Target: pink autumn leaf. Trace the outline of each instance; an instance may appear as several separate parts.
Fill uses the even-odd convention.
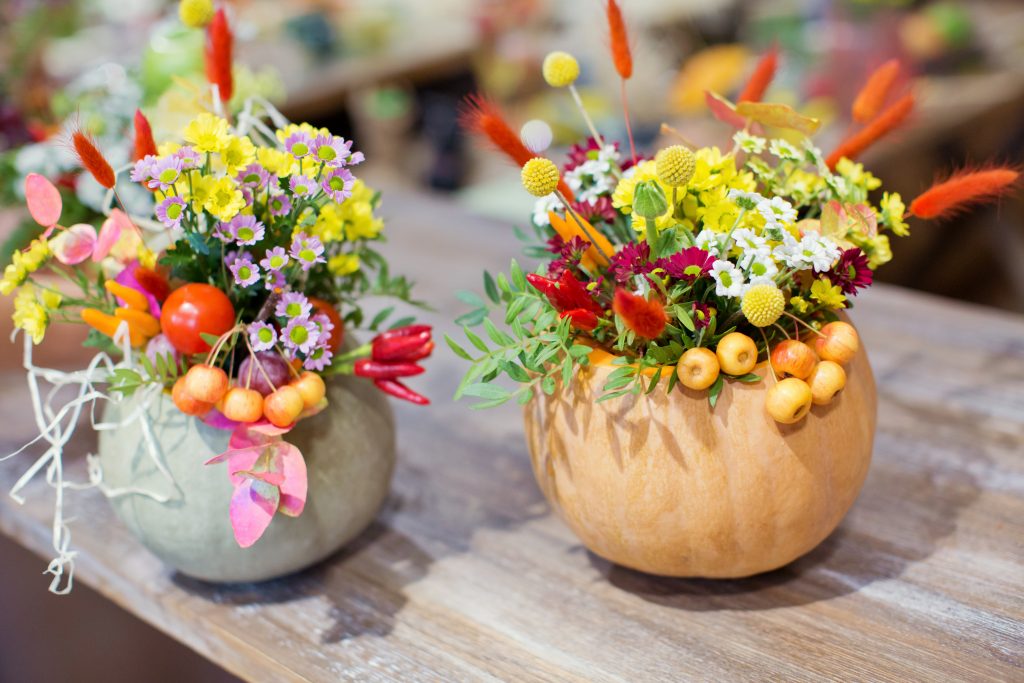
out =
[[[746,120],[736,112],[734,105],[726,99],[710,91],[705,91],[705,101],[710,111],[715,118],[736,128],[744,128],[746,124]]]
[[[234,451],[228,456],[227,463],[228,471],[231,483],[236,487],[247,478],[242,473],[246,472],[252,469],[263,453],[265,447],[256,447]]]
[[[284,480],[280,487],[280,510],[283,514],[294,517],[298,516],[303,512],[308,492],[308,484],[306,464],[302,455],[298,448],[292,444],[280,440],[277,446],[281,464]]]
[[[50,241],[50,246],[56,259],[66,265],[76,265],[86,260],[92,255],[97,239],[96,230],[89,224],[75,224],[60,233]]]
[[[103,222],[92,256],[93,261],[101,261],[107,256],[120,237],[122,229],[122,223],[112,215]],[[122,213],[118,210],[114,209],[118,213]]]
[[[238,427],[240,423],[229,419],[220,412],[214,408],[207,412],[201,419],[204,423],[213,428],[228,431],[233,431]],[[205,464],[214,462],[213,458]]]
[[[24,186],[27,207],[33,219],[40,225],[46,228],[51,228],[56,225],[60,218],[62,211],[62,200],[58,189],[45,177],[36,173],[30,173],[25,177]]]
[[[241,470],[233,473],[233,475],[245,479],[253,479],[261,481],[274,486],[280,487],[285,479],[284,473],[277,471],[245,470]]]
[[[279,505],[280,493],[277,487],[255,479],[245,479],[235,490],[231,501],[230,518],[236,542],[243,548],[250,547],[261,537],[268,527]]]

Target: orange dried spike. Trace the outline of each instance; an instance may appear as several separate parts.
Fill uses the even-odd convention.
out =
[[[880,66],[871,74],[853,102],[851,114],[854,121],[863,124],[874,118],[881,110],[888,95],[900,72],[900,63],[898,59],[891,59]]]
[[[879,139],[903,123],[910,116],[915,103],[913,94],[907,94],[884,111],[870,123],[862,129],[845,140],[827,157],[826,162],[830,169],[834,169],[839,160],[844,157],[853,160]]]
[[[971,206],[991,201],[1011,191],[1020,178],[1019,171],[1006,167],[998,167],[983,170],[973,171],[966,170],[956,173],[944,181],[933,184],[930,188],[914,199],[909,208],[910,214],[923,219],[940,219],[947,218]]]
[[[774,44],[761,58],[746,85],[738,97],[737,102],[760,102],[769,86],[774,78],[778,65],[778,47]]]
[[[633,294],[623,289],[616,289],[613,304],[613,311],[622,318],[628,328],[640,337],[651,340],[655,339],[663,333],[668,321],[663,305],[658,300],[648,300],[641,296]]]
[[[606,8],[607,19],[609,27],[610,47],[614,65],[618,73],[623,80],[627,80],[632,77],[633,65],[627,30],[621,10],[616,0],[608,0]]]
[[[158,150],[152,132],[151,127],[147,119],[140,109],[137,109],[134,116],[134,127],[135,131],[133,160],[137,161],[151,155],[158,155]]]
[[[116,182],[116,177],[112,167],[106,160],[88,135],[80,130],[76,130],[72,135],[72,143],[77,157],[83,168],[87,170],[99,184],[107,189],[113,189]]]
[[[207,29],[207,41],[205,59],[205,64],[207,79],[210,83],[217,86],[219,95],[222,102],[227,102],[231,99],[233,92],[232,63],[233,37],[224,9],[217,10]]]
[[[526,147],[519,136],[507,122],[502,112],[492,100],[481,94],[473,94],[466,97],[459,116],[460,126],[487,141],[520,167],[537,156]],[[570,202],[574,200],[574,195],[564,180],[559,180],[559,190]]]

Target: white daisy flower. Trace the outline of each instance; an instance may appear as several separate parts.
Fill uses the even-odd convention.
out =
[[[766,138],[751,135],[745,131],[740,130],[733,137],[734,142],[745,152],[749,154],[760,154],[765,150],[767,142]]]
[[[694,242],[696,246],[710,253],[715,256],[721,256],[721,251],[720,234],[714,231],[708,229],[704,229],[694,237]]]
[[[742,266],[752,282],[760,278],[766,279],[770,281],[778,274],[778,267],[775,261],[771,258],[770,254],[767,250],[762,253],[757,253],[754,257],[749,260],[749,264]]]
[[[746,192],[735,189],[730,189],[727,194],[728,199],[734,202],[741,208],[749,210],[753,210],[757,208],[760,203],[766,201],[765,197],[755,192]]]
[[[745,282],[744,275],[735,264],[724,260],[716,260],[712,266],[710,274],[716,283],[715,293],[719,296],[730,297],[738,297],[742,295]]]
[[[535,203],[532,215],[532,219],[535,225],[540,226],[547,226],[551,224],[548,215],[549,211],[555,211],[561,208],[561,204],[556,195],[553,194],[537,199]]]
[[[769,145],[769,152],[780,159],[796,161],[801,160],[802,155],[796,147],[787,141],[780,139],[773,139]]]

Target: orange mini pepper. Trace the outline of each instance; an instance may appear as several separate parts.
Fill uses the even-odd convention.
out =
[[[150,338],[160,334],[161,330],[160,322],[153,316],[146,312],[123,307],[115,310],[114,315],[120,320],[126,320],[133,332],[137,330],[143,335]]]
[[[124,304],[129,308],[141,311],[149,311],[149,302],[144,294],[135,289],[119,283],[113,280],[106,280],[105,287],[107,291],[124,301]]]
[[[81,311],[82,320],[91,327],[106,336],[113,338],[122,320],[119,318],[96,309],[86,308]],[[137,348],[146,343],[147,337],[136,327],[128,322],[129,338],[131,346]]]

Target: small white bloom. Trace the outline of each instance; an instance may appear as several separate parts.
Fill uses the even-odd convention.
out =
[[[757,205],[757,210],[765,219],[768,226],[780,225],[794,222],[797,217],[797,213],[791,204],[781,197],[774,197],[770,200],[764,200]]]
[[[708,229],[704,229],[694,237],[694,241],[695,245],[715,256],[721,256],[721,251],[720,234],[714,231]]]
[[[830,239],[826,237],[814,234],[806,236],[801,243],[809,239],[813,239],[815,244],[811,259],[815,272],[824,272],[830,270],[835,262],[841,254],[841,249]]]
[[[789,142],[782,139],[773,139],[769,145],[769,152],[780,159],[795,161],[801,160],[801,154],[799,150]]]
[[[733,137],[734,142],[745,152],[749,154],[760,154],[765,150],[767,142],[765,138],[751,135],[745,131],[740,130]]]
[[[735,189],[730,189],[727,194],[728,199],[737,204],[740,208],[750,210],[756,209],[760,203],[766,201],[764,197],[758,193],[754,192],[746,192]]]
[[[736,265],[728,261],[722,260],[716,260],[713,265],[710,273],[716,284],[715,294],[719,296],[730,297],[738,297],[742,295],[745,281],[742,271],[739,270]]]
[[[750,278],[750,282],[760,279],[766,279],[770,282],[778,273],[778,268],[776,263],[771,257],[767,249],[762,253],[757,253],[754,257],[749,260],[749,265],[743,266],[747,274]]]
[[[532,217],[534,224],[541,227],[550,225],[548,213],[551,211],[555,211],[561,208],[561,204],[556,195],[552,194],[538,199],[537,199],[534,206]]]

